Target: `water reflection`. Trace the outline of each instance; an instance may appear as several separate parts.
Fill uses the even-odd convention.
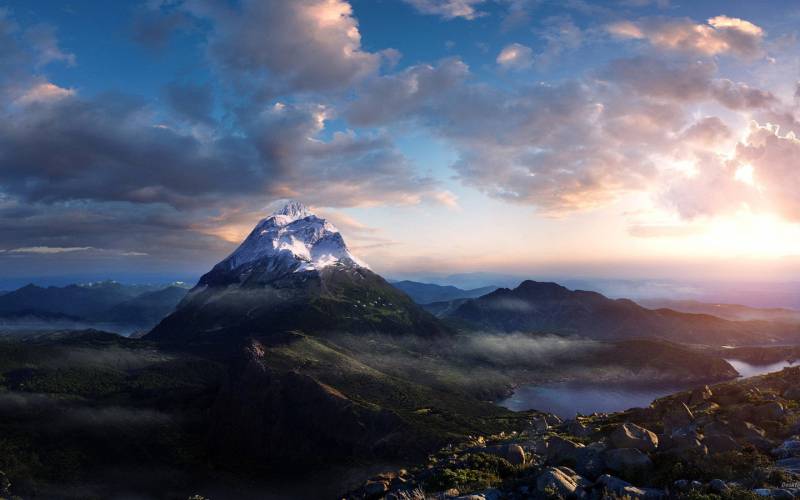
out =
[[[545,385],[523,385],[516,389],[512,396],[497,403],[514,411],[533,409],[554,413],[565,418],[574,417],[576,413],[589,414],[596,412],[611,412],[620,411],[635,407],[646,407],[655,399],[684,390],[691,389],[692,385],[680,386],[660,386],[654,387],[628,386],[620,384],[600,384],[570,382]],[[785,362],[764,365],[755,365],[735,360],[728,360],[742,376],[747,377],[777,371],[793,364]]]

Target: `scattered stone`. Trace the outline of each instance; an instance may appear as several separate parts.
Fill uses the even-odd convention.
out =
[[[782,459],[786,458],[795,457],[800,457],[800,440],[796,439],[791,439],[783,442],[780,446],[776,448],[771,451],[772,455]]]
[[[616,448],[635,448],[645,452],[654,451],[658,446],[659,442],[656,434],[644,428],[632,423],[624,423],[618,427],[611,433],[610,438],[611,445]]]
[[[692,426],[675,429],[669,436],[664,446],[680,456],[686,456],[692,454],[706,455],[708,451],[707,447],[700,442],[700,436]]]
[[[779,420],[783,417],[785,410],[782,404],[776,401],[771,401],[760,405],[749,407],[749,415],[750,419],[757,422],[761,422],[767,420]]]
[[[689,405],[693,406],[698,405],[705,402],[710,399],[714,395],[708,385],[705,385],[703,388],[695,389],[691,394],[688,401]]]
[[[634,448],[620,448],[606,451],[604,455],[605,464],[607,468],[615,472],[645,471],[651,468],[653,464],[651,459],[643,452]]]
[[[793,386],[786,389],[783,393],[783,397],[787,399],[796,401],[800,400],[800,386]]]
[[[576,473],[571,468],[563,467],[548,467],[537,479],[537,491],[544,493],[548,493],[554,491],[564,497],[568,497],[574,495],[580,498],[586,494],[585,490],[591,483]]]
[[[695,416],[685,403],[682,403],[674,408],[664,416],[664,426],[665,430],[670,431],[673,429],[688,426],[695,420]]]
[[[364,487],[364,491],[366,498],[370,499],[375,498],[380,498],[385,495],[389,488],[386,482],[380,481],[368,481]]]
[[[566,430],[570,435],[578,437],[585,437],[589,436],[593,431],[588,427],[576,420],[569,420],[566,424]]]
[[[709,482],[709,488],[712,492],[720,494],[726,492],[729,488],[727,484],[723,480],[719,479],[714,479]]]
[[[734,438],[727,434],[717,433],[705,434],[702,440],[702,444],[706,446],[709,453],[713,454],[735,451],[741,448],[738,442]]]
[[[676,480],[673,484],[674,489],[678,491],[685,491],[689,489],[689,481],[685,479],[679,479],[681,480]]]
[[[526,456],[522,447],[517,444],[507,444],[501,445],[489,446],[479,450],[505,459],[510,463],[514,465],[521,465],[525,463]]]

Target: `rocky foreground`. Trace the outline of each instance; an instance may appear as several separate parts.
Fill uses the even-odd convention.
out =
[[[706,499],[721,498],[740,499],[770,497],[782,499],[800,498],[800,370],[799,366],[771,374],[684,392],[656,400],[648,407],[610,414],[594,414],[564,421],[554,415],[532,412],[527,430],[488,436],[477,436],[468,441],[451,444],[430,456],[427,463],[413,469],[386,473],[372,478],[357,490],[343,496],[347,499],[468,499],[473,500],[547,498],[620,498],[643,499],[678,498]]]

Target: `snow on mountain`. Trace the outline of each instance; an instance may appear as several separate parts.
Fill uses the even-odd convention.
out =
[[[229,271],[239,270],[246,271],[250,264],[267,263],[270,270],[279,270],[297,272],[319,270],[332,265],[369,268],[368,266],[350,253],[338,229],[328,221],[315,215],[304,205],[296,201],[290,201],[268,217],[260,221],[241,245],[229,256],[217,265]]]

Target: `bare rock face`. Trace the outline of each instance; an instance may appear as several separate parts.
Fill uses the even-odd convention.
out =
[[[212,451],[226,463],[235,464],[289,465],[293,463],[309,464],[349,456],[366,457],[380,455],[382,446],[391,447],[394,436],[401,436],[402,424],[392,413],[364,407],[352,401],[335,389],[298,372],[280,372],[270,369],[264,361],[265,350],[257,341],[253,341],[245,348],[242,358],[231,369],[228,381],[222,388],[212,409],[210,437]]]
[[[621,448],[605,451],[604,458],[607,468],[615,472],[644,472],[652,468],[653,464],[648,455],[637,449],[633,448]]]
[[[618,448],[634,448],[644,452],[650,452],[655,450],[658,446],[659,442],[656,434],[644,428],[632,423],[624,423],[617,428],[610,436],[610,441],[613,447]]]

